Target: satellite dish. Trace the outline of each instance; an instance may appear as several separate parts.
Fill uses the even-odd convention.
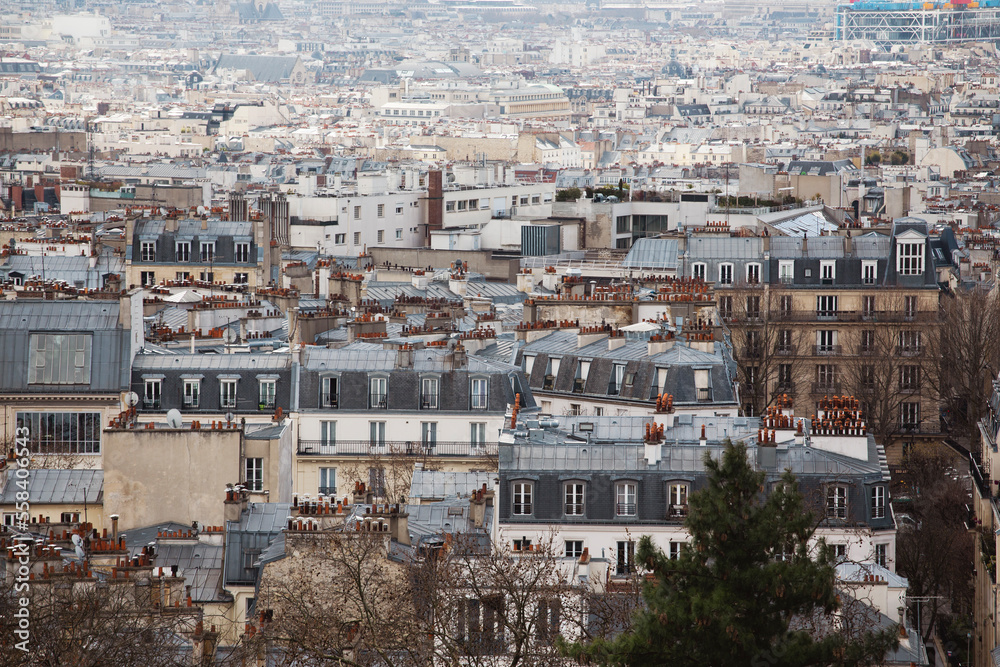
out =
[[[74,545],[77,558],[82,562],[85,558],[85,552],[83,548],[83,540],[81,536],[75,533],[72,536],[72,541]]]
[[[170,409],[166,415],[167,423],[170,428],[179,429],[183,427],[182,416],[180,411],[176,409]]]
[[[139,399],[138,395],[135,391],[130,391],[125,397],[125,402],[128,407],[133,407],[138,404]]]
[[[224,331],[223,337],[226,344],[231,344],[236,342],[238,338],[238,334],[231,328],[226,328]]]

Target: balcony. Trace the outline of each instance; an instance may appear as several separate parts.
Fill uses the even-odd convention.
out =
[[[370,409],[387,409],[387,394],[383,393],[370,393],[369,403]]]
[[[697,388],[697,402],[711,402],[713,399],[712,392],[712,388]]]
[[[335,394],[327,393],[322,393],[320,399],[320,403],[321,407],[330,408],[334,409],[338,408],[339,401],[339,397]]]
[[[150,398],[152,397],[145,397],[143,400],[143,408],[148,409],[157,410],[161,408],[161,402],[160,397]]]
[[[842,347],[839,345],[814,345],[814,354],[817,356],[821,356],[840,355],[842,352]]]
[[[379,441],[373,444],[371,440],[339,440],[332,442],[317,440],[300,440],[298,442],[298,454],[309,456],[368,456],[379,455],[422,456],[429,455],[447,457],[481,457],[498,455],[498,442],[451,441],[438,441],[434,444],[425,446],[418,440],[412,441]]]
[[[620,517],[632,517],[636,516],[637,506],[635,503],[616,503],[616,515]]]
[[[569,516],[584,516],[584,503],[565,503],[565,514]]]
[[[328,496],[337,496],[337,490],[335,486],[320,486],[317,492],[321,495]]]
[[[438,396],[435,392],[435,394],[422,394],[420,400],[420,405],[421,409],[438,409]]]
[[[918,345],[908,345],[904,346],[898,346],[896,349],[896,354],[900,356],[911,357],[920,356],[923,352],[923,347]]]
[[[673,519],[684,519],[688,514],[689,508],[687,504],[669,504],[667,510],[666,517],[668,520]]]
[[[841,388],[841,384],[838,382],[817,382],[812,385],[812,394],[831,395],[839,395],[842,393]]]
[[[487,394],[472,394],[471,399],[471,409],[476,410],[484,410],[488,409],[488,398]]]

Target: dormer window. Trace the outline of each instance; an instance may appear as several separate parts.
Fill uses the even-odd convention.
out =
[[[695,263],[692,267],[692,275],[696,280],[700,280],[704,281],[706,277],[706,272],[707,268],[705,263]]]
[[[761,265],[758,263],[751,263],[746,265],[746,281],[750,284],[760,284]]]
[[[724,263],[719,265],[719,284],[724,285],[731,285],[733,282],[733,264],[728,263]]]
[[[847,487],[842,485],[832,485],[827,488],[827,519],[847,519]]]
[[[820,275],[822,284],[833,284],[836,276],[836,267],[835,262],[831,260],[832,261],[821,261],[820,266]]]
[[[924,272],[924,241],[897,242],[897,273],[900,275],[922,275]]]
[[[682,518],[687,516],[688,511],[688,502],[689,486],[687,482],[671,482],[668,486],[668,518]]]

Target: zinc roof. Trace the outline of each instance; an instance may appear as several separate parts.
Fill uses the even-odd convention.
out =
[[[114,329],[118,328],[119,303],[115,301],[0,301],[0,329],[64,331],[90,331]]]
[[[33,504],[103,504],[103,489],[104,473],[100,470],[70,469],[32,469],[29,478],[30,499]],[[15,475],[8,475],[0,499],[0,503],[9,504],[15,503],[15,494],[20,490],[16,483]]]
[[[678,265],[678,244],[676,239],[664,239],[638,238],[621,264],[623,268],[646,269],[676,269]]]

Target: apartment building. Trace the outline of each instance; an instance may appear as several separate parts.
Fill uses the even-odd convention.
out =
[[[338,349],[308,347],[303,351],[294,421],[297,425],[297,449],[295,459],[295,486],[298,493],[341,495],[356,482],[364,482],[377,497],[396,502],[407,499],[414,464],[441,470],[496,470],[497,441],[507,407],[519,399],[522,407],[534,406],[530,388],[518,367],[478,357],[468,357],[461,346],[388,349],[358,341]]]
[[[137,218],[128,220],[126,226],[125,255],[128,284],[149,287],[170,281],[182,282],[197,281],[222,284],[245,285],[252,287],[267,285],[270,275],[270,257],[261,222],[234,222],[203,218],[180,219],[169,216],[163,219]]]
[[[687,254],[686,274],[715,282],[718,313],[731,332],[745,414],[759,414],[783,394],[792,398],[798,406],[814,406],[825,396],[851,395],[861,400],[871,429],[894,458],[903,451],[888,446],[905,434],[915,437],[939,433],[938,401],[929,382],[930,347],[939,321],[938,300],[952,270],[957,270],[955,239],[950,229],[932,231],[922,219],[898,219],[887,237],[873,232],[856,236],[691,239]]]
[[[1000,645],[1000,613],[997,596],[997,582],[1000,571],[997,566],[997,553],[1000,541],[1000,494],[997,490],[996,480],[1000,479],[1000,451],[997,446],[1000,439],[1000,377],[993,382],[988,414],[979,423],[980,440],[970,456],[970,468],[972,479],[972,515],[969,520],[977,534],[976,546],[978,557],[974,559],[975,579],[973,646],[974,666],[979,667],[991,667],[993,662],[992,656]]]
[[[889,470],[880,459],[884,452],[872,436],[855,431],[834,433],[822,420],[834,417],[840,409],[830,406],[812,422],[805,420],[803,435],[796,435],[794,428],[775,429],[773,443],[757,442],[761,421],[755,418],[676,415],[662,419],[663,433],[650,438],[648,428],[656,429],[658,417],[560,417],[558,428],[527,420],[517,426],[520,433],[505,431],[500,447],[499,527],[503,535],[517,536],[514,548],[527,548],[552,533],[567,555],[578,557],[586,550],[595,557],[611,559],[613,575],[624,576],[635,570],[635,545],[640,535],[649,535],[665,553],[676,556],[688,538],[684,524],[690,495],[707,486],[704,455],[720,456],[726,440],[747,443],[753,465],[767,473],[767,490],[787,468],[795,474],[808,505],[820,520],[814,539],[825,538],[840,560],[875,563],[894,572],[896,530],[889,499]],[[771,418],[787,417],[792,425],[790,410],[773,411]]]

